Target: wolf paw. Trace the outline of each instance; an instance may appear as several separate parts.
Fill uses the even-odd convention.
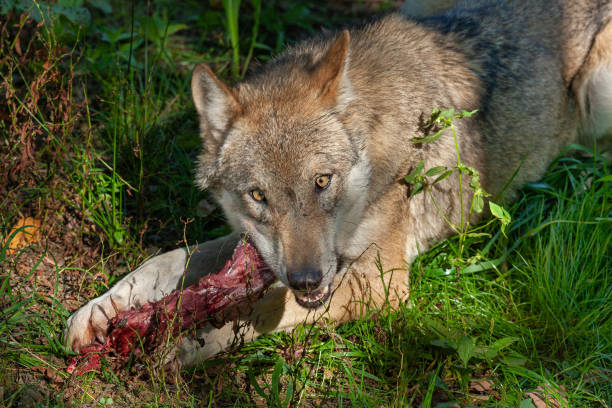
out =
[[[83,306],[68,318],[67,323],[66,334],[67,344],[72,351],[78,352],[84,347],[92,343],[96,340],[104,342],[110,322],[115,316],[127,309],[126,304],[121,297],[114,297],[109,294],[107,294],[92,300]]]

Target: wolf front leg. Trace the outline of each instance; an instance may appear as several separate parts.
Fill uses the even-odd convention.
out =
[[[198,330],[195,337],[185,337],[179,345],[176,354],[183,368],[196,365],[233,345],[237,345],[251,341],[263,334],[282,331],[290,331],[298,325],[322,322],[332,322],[336,324],[360,318],[373,308],[382,307],[387,303],[394,308],[407,299],[408,293],[408,272],[403,261],[399,261],[403,268],[381,272],[375,265],[373,259],[356,264],[348,271],[337,276],[334,284],[336,288],[326,304],[316,309],[307,309],[298,304],[292,291],[286,287],[276,287],[269,291],[254,306],[247,318],[233,323],[228,323],[218,329],[210,327]]]
[[[96,339],[103,341],[107,331],[109,321],[119,313],[149,302],[156,301],[178,288],[196,283],[204,275],[217,272],[230,257],[240,238],[238,233],[230,235],[189,248],[180,248],[152,258],[122,279],[106,293],[90,301],[75,312],[67,321],[66,337],[68,346],[74,351],[78,351],[83,347],[90,344]]]

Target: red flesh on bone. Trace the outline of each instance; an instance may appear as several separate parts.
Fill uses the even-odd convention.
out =
[[[272,271],[263,261],[256,249],[246,240],[242,240],[235,249],[232,257],[219,272],[202,277],[197,284],[175,291],[156,302],[150,302],[138,309],[129,310],[121,313],[110,322],[105,343],[96,342],[80,350],[80,354],[69,361],[67,372],[77,375],[100,368],[102,357],[116,356],[124,360],[133,352],[136,354],[153,349],[166,339],[168,334],[177,335],[183,330],[201,328],[207,324],[220,325],[234,318],[241,307],[252,305],[276,279]]]

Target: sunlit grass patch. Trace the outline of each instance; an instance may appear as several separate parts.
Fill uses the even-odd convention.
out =
[[[505,259],[489,269],[458,275],[450,245],[459,238],[453,237],[419,257],[412,265],[410,302],[398,311],[376,309],[359,321],[345,324],[337,328],[300,328],[295,333],[267,336],[229,356],[241,382],[247,381],[252,385],[238,386],[231,372],[224,372],[221,400],[237,398],[245,403],[255,403],[253,395],[259,395],[262,401],[280,401],[281,406],[301,403],[307,406],[329,403],[333,405],[398,406],[449,406],[453,401],[463,406],[532,406],[535,397],[564,406],[600,406],[610,399],[609,366],[611,355],[610,303],[612,286],[607,275],[612,268],[610,256],[610,181],[601,180],[609,173],[609,162],[602,157],[578,158],[570,156],[558,159],[541,183],[526,189],[512,211],[513,222],[506,240],[492,227],[487,230],[495,240],[485,239],[467,249],[465,257],[480,253],[492,243],[482,260]]]

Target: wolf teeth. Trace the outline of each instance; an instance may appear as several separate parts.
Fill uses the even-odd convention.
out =
[[[315,302],[320,300],[323,299],[328,292],[330,287],[326,287],[326,288],[318,290],[308,294],[304,295],[303,298],[304,298],[311,302]]]
[[[307,296],[309,300],[314,301],[316,301],[322,299],[324,294],[324,293],[320,291],[315,293],[314,293]]]

